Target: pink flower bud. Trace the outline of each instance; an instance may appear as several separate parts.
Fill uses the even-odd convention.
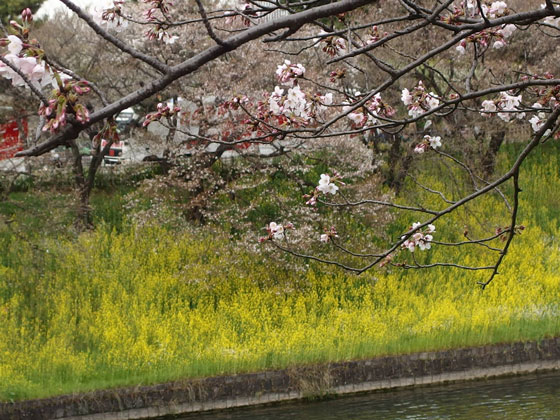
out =
[[[33,17],[32,12],[30,8],[27,8],[22,11],[21,15],[23,22],[25,22],[29,23],[33,21]]]
[[[15,29],[19,31],[23,29],[21,25],[19,25],[17,21],[12,20],[12,21],[9,22],[10,26],[11,26]]]

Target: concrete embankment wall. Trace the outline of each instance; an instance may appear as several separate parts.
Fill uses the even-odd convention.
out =
[[[560,337],[532,342],[503,344],[481,347],[383,357],[366,360],[334,363],[238,375],[186,380],[157,385],[107,390],[51,398],[10,403],[0,403],[0,420],[38,419],[71,419],[94,420],[133,419],[151,418],[168,415],[262,404],[335,394],[345,394],[386,389],[527,373],[536,371],[560,369]]]

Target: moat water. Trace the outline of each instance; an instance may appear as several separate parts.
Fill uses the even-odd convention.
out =
[[[253,408],[240,408],[228,411],[184,416],[184,420],[198,419],[203,420],[393,420],[399,419],[462,420],[492,420],[496,419],[519,420],[541,420],[560,419],[560,372],[512,377],[503,379],[493,379],[452,384],[412,388],[398,391],[372,393],[320,401],[308,401]]]

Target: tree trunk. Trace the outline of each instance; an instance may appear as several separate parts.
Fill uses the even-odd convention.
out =
[[[75,225],[78,231],[84,231],[94,228],[93,223],[89,199],[90,199],[91,186],[88,181],[89,177],[85,178],[83,169],[82,158],[78,146],[75,140],[70,141],[73,158],[73,168],[75,184],[75,188],[77,193],[77,204]]]
[[[502,144],[504,140],[505,134],[505,130],[494,132],[491,136],[490,142],[487,150],[484,156],[482,156],[482,169],[484,177],[487,178],[491,176],[494,173],[497,155]]]
[[[406,176],[412,162],[412,156],[402,149],[402,137],[399,135],[393,135],[393,140],[388,158],[388,170],[386,176],[385,184],[392,188],[397,194],[403,186],[403,182]]]

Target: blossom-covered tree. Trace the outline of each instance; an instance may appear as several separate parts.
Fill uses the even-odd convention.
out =
[[[82,191],[82,206],[87,209],[89,193],[99,163],[116,136],[114,115],[168,89],[181,89],[183,97],[189,95],[189,84],[203,68],[213,67],[219,72],[201,88],[208,94],[231,95],[216,105],[191,108],[161,104],[146,115],[144,126],[157,121],[173,121],[173,129],[182,130],[189,140],[183,147],[217,145],[223,150],[265,143],[279,149],[337,137],[362,138],[375,143],[388,137],[392,155],[406,155],[405,168],[421,156],[434,155],[465,171],[473,186],[462,198],[450,200],[441,192],[419,183],[419,187],[441,197],[443,207],[434,209],[373,198],[353,201],[344,194],[343,176],[333,170],[320,176],[317,187],[306,196],[307,206],[324,205],[343,208],[373,205],[414,213],[416,221],[396,239],[374,247],[371,253],[358,253],[341,245],[334,225],[316,238],[361,262],[352,265],[300,252],[285,240],[294,225],[269,221],[264,241],[295,255],[312,258],[359,273],[388,264],[409,268],[448,266],[491,272],[483,287],[492,281],[513,240],[523,227],[518,225],[519,174],[526,157],[543,142],[557,136],[560,86],[555,60],[536,59],[535,48],[545,48],[560,30],[560,7],[550,0],[536,6],[522,1],[454,0],[341,0],[332,2],[264,0],[236,3],[227,1],[174,3],[167,0],[145,0],[137,4],[120,0],[107,1],[86,12],[68,0],[60,0],[101,38],[138,67],[145,76],[137,88],[130,87],[118,97],[109,99],[99,86],[60,64],[33,36],[32,13],[27,9],[22,12],[22,22],[10,22],[10,32],[1,41],[0,74],[16,86],[26,85],[40,100],[39,113],[44,119],[43,136],[19,156],[38,156],[64,144],[76,151],[76,139],[81,132],[93,128],[94,157],[85,179],[79,153],[75,153],[77,182]],[[470,162],[463,162],[450,149],[458,125],[475,125],[476,120],[497,125],[526,124],[533,134],[511,167],[502,174],[478,173]],[[482,195],[496,193],[502,197],[509,212],[509,225],[480,239],[467,236],[459,243],[436,242],[438,221]],[[472,266],[454,262],[422,264],[415,260],[395,263],[398,254],[428,252],[432,246],[488,246],[498,253],[491,265]],[[264,49],[275,64],[267,69],[269,83],[260,91],[227,80],[228,75],[239,73],[250,80],[259,64],[251,62],[251,52]],[[200,131],[194,132],[186,125],[177,127],[175,120],[196,121]],[[405,151],[396,138],[404,134],[412,141]],[[510,182],[514,188],[510,200],[500,188]],[[488,243],[504,238],[500,248]],[[233,63],[234,52],[245,58]],[[97,103],[93,111],[88,108],[87,101]],[[109,140],[101,150],[102,139]]]

